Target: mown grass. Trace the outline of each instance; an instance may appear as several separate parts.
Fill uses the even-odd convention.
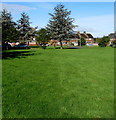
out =
[[[36,49],[24,50],[29,52],[19,54],[15,57],[7,57],[2,61],[3,71],[2,73],[3,77],[2,81],[3,91],[3,109],[2,107],[3,114],[3,118],[113,118],[114,116],[114,49],[109,47],[105,48],[93,47],[89,48],[87,47],[80,49],[46,49],[46,50],[35,48]]]

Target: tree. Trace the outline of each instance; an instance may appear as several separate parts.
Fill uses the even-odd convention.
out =
[[[99,38],[94,38],[94,43],[96,43]]]
[[[35,29],[36,31],[37,27],[34,28],[30,27],[30,23],[32,22],[29,22],[29,17],[24,11],[22,14],[21,12],[21,17],[18,21],[18,29],[20,32],[20,36],[21,42],[25,42],[27,40],[31,40],[32,37],[35,36]]]
[[[75,28],[76,26],[72,24],[74,20],[73,18],[70,18],[71,11],[69,11],[63,7],[65,6],[61,4],[59,4],[54,8],[54,12],[53,14],[49,13],[49,14],[51,17],[48,24],[47,23],[47,27],[46,27],[52,39],[57,40],[59,40],[61,48],[62,50],[62,40],[67,39],[69,35],[73,30],[74,26]]]
[[[101,47],[106,47],[108,43],[110,40],[109,36],[105,36],[103,37],[98,39],[98,45]]]
[[[49,36],[48,31],[44,28],[42,28],[36,32],[36,40],[39,44],[43,46],[44,49],[45,47],[46,42],[48,42],[49,38]]]
[[[86,41],[82,36],[81,38],[78,42],[78,46],[81,46],[86,45]]]
[[[12,20],[12,16],[11,13],[4,9],[3,8],[1,15],[2,30],[2,43],[4,44],[5,43],[12,42],[16,42],[17,41],[19,36],[19,32],[17,31],[16,26],[17,24]]]

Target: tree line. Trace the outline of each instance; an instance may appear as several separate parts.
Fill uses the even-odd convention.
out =
[[[2,15],[2,36],[3,34],[2,39],[3,44],[9,42],[18,42],[16,41],[25,42],[27,40],[32,38],[32,37],[35,33],[36,28],[31,27],[30,24],[29,17],[25,12],[21,13],[21,18],[16,22],[14,22],[12,17],[11,13],[4,9],[2,11],[1,17]]]
[[[26,40],[30,40],[34,37],[32,36],[36,36],[36,40],[42,43],[42,44],[49,40],[50,39],[59,40],[62,49],[62,40],[66,40],[73,31],[73,28],[76,27],[73,23],[74,19],[72,18],[70,18],[71,11],[69,11],[63,7],[65,6],[61,4],[59,4],[54,8],[54,12],[53,14],[49,13],[49,14],[51,17],[48,24],[47,24],[46,28],[43,28],[37,31],[36,32],[37,26],[36,28],[30,27],[30,24],[29,17],[25,12],[21,13],[21,18],[16,22],[14,22],[12,17],[11,13],[4,9],[3,8],[2,15],[2,32],[3,36],[2,37],[2,41],[3,43],[8,42],[17,42],[15,41],[25,42]]]
[[[51,17],[48,23],[45,28],[41,28],[40,30],[37,30],[37,27],[34,28],[30,26],[31,22],[29,17],[25,12],[21,13],[21,15],[20,19],[16,22],[14,22],[12,17],[11,13],[4,9],[3,8],[1,16],[2,28],[2,43],[15,42],[19,41],[20,42],[25,42],[30,41],[35,37],[38,42],[38,43],[43,45],[51,39],[56,40],[58,40],[60,44],[61,49],[63,48],[62,45],[62,40],[67,40],[71,37],[69,36],[74,36],[74,32],[73,29],[78,26],[73,24],[74,20],[75,19],[70,17],[71,13],[72,12],[67,9],[64,8],[66,7],[62,4],[58,4],[54,9],[54,13],[53,14],[49,13],[49,14]],[[106,47],[108,42],[110,40],[108,36],[104,36],[103,38],[99,38],[95,39],[101,47]],[[82,37],[80,41],[78,41],[78,45],[86,45],[86,42],[84,38],[83,39]]]

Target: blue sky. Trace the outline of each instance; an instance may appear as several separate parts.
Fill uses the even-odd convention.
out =
[[[79,31],[81,32],[85,31],[92,34],[95,37],[101,37],[110,33],[114,32],[114,2],[62,2],[68,10],[71,10],[71,15],[69,16],[75,19],[74,24],[78,25],[80,27],[75,28],[75,31]],[[2,2],[2,7],[8,9],[6,10],[11,11],[13,18],[14,21],[17,21],[20,17],[20,13],[25,12],[29,15],[30,19],[31,23],[32,22],[31,26],[35,27],[38,26],[38,28],[41,28],[46,26],[48,22],[50,17],[48,13],[53,13],[53,8],[60,2],[4,2],[3,4]]]

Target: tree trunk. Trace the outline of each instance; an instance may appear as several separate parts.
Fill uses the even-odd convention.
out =
[[[62,45],[62,41],[60,39],[60,49],[63,49]]]
[[[28,47],[29,45],[29,40],[28,42]]]
[[[7,44],[6,46],[6,50],[9,50],[9,48]]]
[[[56,49],[56,41],[54,39],[53,47],[54,45],[54,49]]]
[[[24,43],[25,39],[26,38],[22,37],[22,41],[20,42]]]

